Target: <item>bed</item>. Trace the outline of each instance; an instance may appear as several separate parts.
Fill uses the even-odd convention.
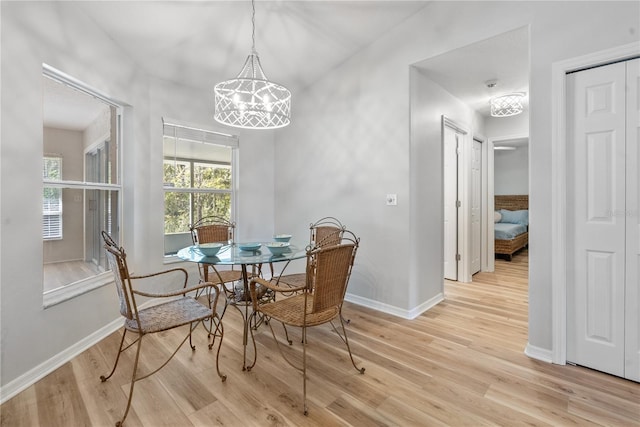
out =
[[[504,256],[511,262],[514,253],[528,246],[528,231],[529,227],[528,218],[528,195],[496,195],[494,201],[496,214],[494,227],[495,233],[495,252],[496,256]]]

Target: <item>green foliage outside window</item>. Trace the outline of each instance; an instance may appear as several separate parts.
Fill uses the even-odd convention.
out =
[[[188,161],[173,161],[167,160],[164,164],[164,187],[183,188],[192,188],[194,192],[173,192],[169,190],[165,191],[165,234],[187,232],[190,224],[205,216],[215,215],[230,219],[231,209],[231,168],[226,165]],[[223,190],[223,192],[204,192],[197,190]]]

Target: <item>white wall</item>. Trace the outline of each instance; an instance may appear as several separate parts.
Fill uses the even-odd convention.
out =
[[[2,210],[0,223],[2,227],[0,288],[1,294],[1,380],[3,386],[104,326],[117,317],[116,292],[110,287],[101,288],[65,303],[43,310],[43,287],[41,221],[41,207],[43,136],[42,111],[42,62],[47,63],[115,96],[136,103],[128,94],[137,84],[130,61],[111,42],[107,36],[96,31],[95,26],[74,13],[57,13],[63,6],[59,3],[2,2],[2,118],[0,162]]]
[[[522,113],[516,116],[502,117],[486,117],[484,121],[485,129],[485,134],[488,138],[501,139],[517,136],[528,135],[529,133],[529,118],[530,110],[526,107]]]
[[[510,195],[529,194],[529,183],[528,176],[529,172],[528,163],[528,146],[518,146],[514,151],[502,150],[494,150],[494,187],[495,195]]]
[[[525,109],[520,115],[506,117],[486,117],[485,122],[487,137],[500,145],[501,141],[517,138],[519,140],[514,144],[508,144],[516,147],[515,151],[508,151],[494,150],[494,190],[496,195],[529,194],[529,165],[528,142],[521,140],[528,139],[529,131],[529,110]]]
[[[127,105],[124,114],[123,175],[123,242],[128,252],[130,268],[140,274],[169,268],[163,262],[162,116],[211,127],[229,133],[230,129],[214,126],[212,92],[151,78],[143,72],[71,2],[1,2],[2,51],[1,73],[2,77],[0,169],[0,225],[1,229],[0,256],[0,364],[2,396],[46,371],[47,367],[65,360],[59,355],[74,349],[120,317],[116,293],[111,284],[43,310],[43,288],[41,218],[43,134],[42,126],[42,63],[47,63]],[[238,224],[238,238],[266,239],[274,233],[274,132],[247,132],[240,133]],[[212,75],[212,82],[228,77]],[[194,266],[186,265],[192,272],[196,273]]]
[[[438,117],[444,112],[437,99],[426,99],[414,104],[409,88],[410,65],[445,52],[524,26],[529,26],[531,63],[530,110],[531,219],[538,225],[530,235],[530,249],[529,340],[531,346],[547,351],[551,350],[551,237],[548,231],[551,227],[551,188],[549,168],[551,153],[551,66],[554,62],[638,40],[640,10],[637,2],[434,2],[315,83],[296,103],[296,123],[278,137],[276,149],[276,227],[283,222],[299,225],[327,213],[336,214],[362,236],[362,249],[348,293],[374,300],[380,306],[401,311],[424,305],[434,289],[442,286],[442,179],[441,156],[435,135],[439,135]],[[384,193],[399,193],[397,207],[384,206]]]

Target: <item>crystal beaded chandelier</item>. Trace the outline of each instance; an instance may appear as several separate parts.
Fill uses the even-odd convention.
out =
[[[289,90],[283,86],[268,80],[261,66],[257,51],[255,49],[255,0],[252,0],[252,49],[237,77],[217,84],[214,89],[215,97],[215,120],[223,124],[241,128],[256,129],[273,129],[287,126],[290,122],[291,94]]]

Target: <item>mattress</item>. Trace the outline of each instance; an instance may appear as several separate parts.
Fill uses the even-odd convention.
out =
[[[519,224],[505,223],[494,223],[494,229],[495,239],[502,240],[512,240],[517,236],[526,232],[527,232],[527,227],[523,225]]]

